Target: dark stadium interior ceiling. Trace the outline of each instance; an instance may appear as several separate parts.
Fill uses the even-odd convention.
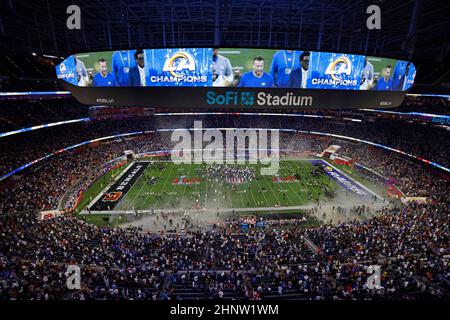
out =
[[[280,48],[295,47],[326,51],[356,52],[392,56],[398,58],[432,61],[437,64],[444,63],[450,52],[450,1],[416,0],[372,0],[368,1],[354,0],[296,0],[259,1],[253,0],[199,0],[195,1],[181,0],[75,0],[71,1],[53,0],[3,0],[0,9],[0,48],[4,50],[17,49],[58,56],[64,56],[76,52],[123,48],[176,46],[269,47]],[[66,26],[67,8],[71,3],[81,7],[81,30],[68,30]],[[367,30],[367,7],[373,3],[381,8],[381,30]]]

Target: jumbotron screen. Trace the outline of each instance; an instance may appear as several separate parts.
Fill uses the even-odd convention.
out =
[[[408,61],[353,54],[294,50],[224,48],[166,48],[164,49],[143,49],[79,53],[70,56],[56,67],[57,77],[70,84],[70,87],[131,88],[136,87],[157,88],[168,87],[180,89],[192,88],[184,91],[150,91],[155,99],[155,92],[162,95],[158,100],[147,98],[138,100],[145,105],[166,104],[171,107],[170,95],[176,93],[179,97],[185,93],[184,106],[235,106],[239,107],[258,106],[324,107],[332,101],[339,106],[339,101],[347,100],[349,107],[378,106],[393,107],[398,104],[399,99],[388,100],[392,97],[405,97],[394,93],[404,93],[413,85],[416,72],[414,65]],[[117,95],[117,91],[103,91],[106,95],[96,95],[89,103],[97,103],[133,105],[132,92],[138,93],[134,88]],[[367,100],[348,101],[349,94],[339,96],[336,91],[371,91],[386,93],[367,95]],[[317,93],[324,94],[325,90],[335,90],[330,99],[323,100]],[[238,91],[215,91],[214,89],[234,89]]]

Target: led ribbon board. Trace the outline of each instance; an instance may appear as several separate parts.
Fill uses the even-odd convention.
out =
[[[397,107],[403,100],[408,89],[413,85],[416,72],[415,66],[411,62],[387,58],[341,53],[291,50],[221,48],[168,48],[162,49],[125,50],[72,54],[56,67],[57,76],[68,90],[82,103],[124,106],[141,106],[179,108],[193,107],[242,109],[272,108],[276,109],[343,108],[354,108]]]

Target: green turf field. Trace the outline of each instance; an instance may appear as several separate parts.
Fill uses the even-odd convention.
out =
[[[182,209],[213,208],[255,208],[281,206],[300,206],[315,200],[320,200],[326,198],[325,189],[331,194],[338,188],[337,184],[326,176],[321,174],[313,174],[314,166],[306,161],[281,161],[279,175],[283,178],[297,174],[301,178],[297,181],[275,183],[272,176],[259,176],[260,165],[241,165],[254,170],[256,177],[250,182],[245,182],[234,186],[220,179],[212,178],[205,173],[207,165],[203,164],[174,164],[170,162],[164,163],[158,162],[151,164],[135,183],[114,210]],[[200,179],[199,184],[175,184],[174,180],[184,175],[188,179]]]

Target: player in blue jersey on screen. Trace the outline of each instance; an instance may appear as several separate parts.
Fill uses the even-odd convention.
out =
[[[242,75],[238,85],[238,87],[265,87],[269,88],[274,86],[274,82],[272,76],[264,71],[264,58],[259,56],[253,58],[253,70],[247,72]]]
[[[112,72],[116,78],[117,82],[119,86],[128,86],[129,82],[129,73],[130,69],[136,66],[136,63],[134,58],[134,54],[135,50],[123,50],[117,51],[112,55]]]
[[[98,61],[100,67],[100,71],[94,76],[92,85],[95,86],[101,87],[105,87],[116,86],[117,84],[116,80],[113,74],[108,72],[106,60],[104,58],[100,58]]]
[[[383,77],[379,78],[376,85],[375,90],[392,90],[392,78],[390,77],[392,68],[391,65],[387,65],[383,73]]]
[[[287,50],[279,50],[274,54],[270,70],[270,73],[275,82],[275,86],[279,88],[285,88],[287,84],[291,72],[295,70],[300,68],[300,59],[301,51]]]

